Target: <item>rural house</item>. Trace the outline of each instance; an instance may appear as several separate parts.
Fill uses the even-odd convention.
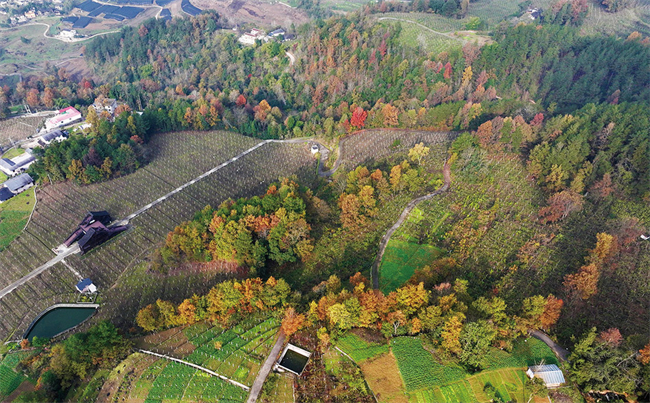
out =
[[[91,294],[96,292],[97,288],[93,283],[90,278],[87,278],[80,281],[76,284],[76,288],[80,293],[85,294]]]
[[[241,36],[238,39],[239,42],[246,45],[254,45],[256,40],[263,40],[266,36],[264,32],[264,31],[257,29],[252,29],[249,33],[245,33]]]
[[[526,372],[526,373],[531,379],[535,377],[542,379],[542,380],[547,388],[556,388],[565,382],[564,376],[562,372],[556,364],[552,364],[550,365],[542,365],[530,366]]]
[[[25,173],[8,180],[4,183],[4,187],[10,190],[13,194],[17,194],[21,193],[31,187],[32,187],[34,183],[33,180],[29,174]]]
[[[44,147],[50,144],[54,141],[59,142],[66,140],[69,137],[62,131],[58,129],[47,133],[41,136],[38,141],[38,144]]]
[[[113,116],[118,105],[116,99],[110,98],[106,98],[102,96],[96,98],[92,106],[99,115],[104,111],[108,112],[112,116]]]
[[[128,229],[128,226],[124,226],[106,227],[112,220],[110,214],[105,211],[100,211],[96,212],[89,212],[79,225],[77,229],[63,242],[66,247],[70,247],[75,242],[77,241],[82,254],[105,242],[114,236]]]
[[[14,176],[19,173],[23,172],[35,161],[35,157],[29,153],[25,153],[11,159],[4,158],[0,159],[0,170],[8,176]]]
[[[45,122],[45,126],[47,130],[50,130],[68,125],[73,123],[82,119],[81,113],[73,107],[68,107],[58,111],[59,113]]]

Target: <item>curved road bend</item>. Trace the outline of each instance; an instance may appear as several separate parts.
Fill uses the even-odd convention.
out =
[[[567,361],[568,355],[569,355],[569,351],[565,349],[556,343],[547,335],[543,332],[539,330],[533,330],[528,332],[534,337],[542,341],[549,346],[561,362]]]
[[[382,238],[379,250],[371,269],[371,275],[374,289],[379,289],[379,283],[378,268],[388,243],[393,234],[403,223],[408,217],[413,208],[419,203],[423,201],[428,200],[448,190],[451,183],[451,173],[448,160],[443,167],[444,185],[432,193],[413,199],[405,208],[396,222],[386,233]]]

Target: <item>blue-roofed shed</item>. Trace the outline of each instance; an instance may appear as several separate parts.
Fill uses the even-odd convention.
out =
[[[560,386],[565,380],[563,373],[556,364],[551,364],[549,365],[542,365],[530,366],[526,372],[531,379],[535,377],[539,378],[543,380],[547,388],[555,388]]]
[[[4,202],[14,197],[14,193],[13,193],[8,189],[4,187],[3,187],[1,188],[0,189],[0,203]]]
[[[78,282],[76,286],[77,290],[82,293],[93,293],[97,291],[96,287],[92,282],[90,278],[86,278]]]

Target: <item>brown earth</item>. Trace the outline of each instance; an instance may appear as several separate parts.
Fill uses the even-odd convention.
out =
[[[382,402],[401,403],[408,403],[408,399],[405,393],[395,357],[390,352],[374,359],[366,361],[360,364],[364,376],[369,386],[376,396],[378,401]]]
[[[292,23],[297,26],[309,21],[309,18],[304,11],[278,3],[271,4],[255,0],[191,0],[192,4],[201,9],[210,9],[215,10],[232,24],[238,24],[249,23],[258,25],[264,28],[273,28],[279,26],[286,28],[290,27]]]
[[[34,391],[35,387],[35,385],[30,382],[31,381],[26,380],[22,382],[18,388],[4,399],[3,402],[12,402],[22,394],[25,393],[29,392]]]
[[[107,403],[113,401],[115,395],[119,392],[122,382],[129,382],[139,379],[140,375],[154,362],[159,359],[156,357],[138,353],[134,353],[128,357],[121,363],[124,367],[119,370],[119,374],[115,371],[110,374],[109,379],[105,382],[96,400],[97,403]],[[126,385],[130,387],[123,388],[127,393],[132,385]]]

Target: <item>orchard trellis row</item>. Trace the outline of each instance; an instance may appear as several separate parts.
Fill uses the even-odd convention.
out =
[[[173,228],[207,205],[217,206],[227,198],[249,197],[264,192],[269,183],[281,177],[297,175],[300,183],[310,186],[316,178],[315,161],[304,143],[270,142],[175,194],[133,219],[130,230],[85,256],[73,255],[66,258],[67,265],[85,277],[91,277],[100,288],[108,293],[99,317],[112,319],[124,325],[132,323],[136,312],[127,306],[138,301],[137,306],[153,302],[162,295],[175,299],[188,296],[220,279],[224,275],[202,273],[166,278],[159,284],[138,279],[134,290],[119,289],[120,293],[109,299],[111,288],[126,269],[137,266],[166,236]],[[194,133],[185,132],[159,135],[151,143],[152,162],[133,174],[104,183],[81,187],[71,183],[56,184],[39,189],[39,205],[27,230],[0,254],[0,261],[6,269],[0,272],[0,288],[16,280],[54,256],[50,249],[56,247],[78,222],[79,218],[88,210],[107,209],[115,217],[124,217],[150,202],[257,144],[258,140],[227,132]],[[438,143],[453,139],[454,133],[389,130],[366,130],[341,141],[340,163],[351,166],[401,150],[406,150],[417,142]],[[34,314],[47,307],[45,297],[73,287],[73,273],[63,265],[60,272],[66,277],[44,281],[38,280],[44,273],[31,280],[38,286],[20,287],[0,300],[0,313],[8,312],[9,319],[0,328],[0,336],[5,337],[14,330],[25,328]],[[66,302],[74,293],[57,296],[56,302]],[[31,309],[25,306],[24,301],[30,301]]]

